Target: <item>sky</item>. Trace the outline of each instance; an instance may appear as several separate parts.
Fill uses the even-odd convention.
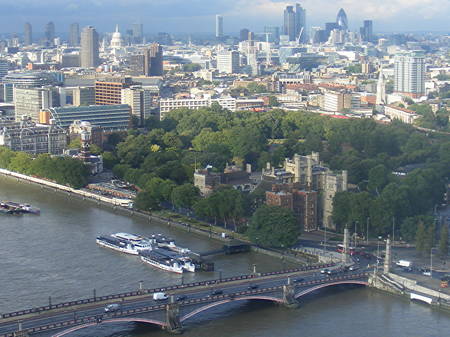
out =
[[[31,22],[34,32],[42,32],[46,22],[51,21],[55,23],[57,32],[67,32],[70,23],[79,22],[81,26],[92,25],[102,32],[113,32],[116,23],[125,28],[136,22],[143,23],[145,32],[149,33],[163,31],[172,33],[187,32],[214,32],[215,14],[224,15],[224,33],[236,33],[242,28],[247,28],[260,33],[265,25],[282,25],[284,7],[295,3],[282,0],[0,0],[0,33],[22,32],[24,22]],[[304,0],[299,2],[307,11],[307,26],[322,26],[326,22],[334,21],[339,8],[344,8],[347,13],[350,29],[355,30],[362,25],[362,19],[374,19],[374,30],[383,32],[398,31],[450,31],[450,0]]]

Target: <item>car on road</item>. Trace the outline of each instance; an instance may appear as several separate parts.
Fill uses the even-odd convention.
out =
[[[116,303],[111,304],[107,305],[104,309],[105,313],[110,313],[119,311],[121,307],[120,304]]]
[[[323,269],[319,272],[322,274],[328,274],[329,273],[329,269],[325,268],[326,269]]]
[[[178,302],[183,301],[187,299],[187,296],[185,295],[179,295],[178,297],[177,295],[176,301]]]
[[[153,293],[153,300],[157,301],[161,301],[169,299],[168,298],[167,294],[166,294],[163,292],[155,292],[157,293]]]
[[[248,286],[247,289],[249,290],[253,290],[258,288],[258,285],[252,284]]]
[[[223,290],[219,289],[216,289],[212,291],[209,295],[210,296],[214,296],[223,294]]]
[[[424,270],[422,274],[426,276],[431,276],[431,270]]]
[[[303,278],[297,278],[292,281],[295,283],[300,283],[306,280]]]
[[[360,268],[359,265],[353,265],[349,267],[348,270],[350,271],[354,271],[359,269]]]

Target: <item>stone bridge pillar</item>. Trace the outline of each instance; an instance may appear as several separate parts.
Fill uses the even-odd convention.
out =
[[[18,331],[14,332],[14,337],[27,337],[30,335],[27,332],[27,331],[22,330],[22,322],[19,322],[18,325]]]
[[[179,304],[177,303],[169,303],[166,307],[166,315],[167,331],[174,334],[181,334],[183,331],[182,325],[180,319],[180,313]]]
[[[289,278],[288,284],[283,286],[283,302],[286,307],[291,308],[297,308],[298,306],[298,302],[295,298],[295,286],[290,283],[290,279]]]
[[[14,333],[14,337],[29,337],[29,335],[26,331],[20,330],[22,331],[18,331]]]

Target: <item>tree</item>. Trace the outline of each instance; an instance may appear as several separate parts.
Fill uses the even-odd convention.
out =
[[[256,211],[252,217],[247,233],[252,242],[265,247],[287,248],[295,244],[298,240],[300,233],[299,227],[292,211],[287,209],[276,206],[270,206],[264,205]]]
[[[160,208],[159,203],[151,192],[143,191],[138,193],[134,201],[134,207],[135,207],[139,210],[148,211],[155,210],[159,210]]]
[[[416,237],[416,251],[422,254],[423,254],[425,246],[426,236],[426,231],[424,223],[421,220],[418,224],[417,228]]]
[[[369,170],[368,175],[368,187],[369,191],[377,192],[375,194],[379,195],[383,189],[388,183],[389,182],[388,177],[388,171],[384,165],[380,164],[376,166]]]
[[[269,106],[272,107],[277,107],[281,105],[278,100],[276,96],[269,96]]]
[[[442,258],[446,258],[448,255],[449,250],[448,247],[449,243],[448,234],[449,236],[448,226],[447,224],[443,224],[441,229],[439,245],[439,253]]]
[[[172,191],[171,196],[171,200],[174,206],[178,207],[187,208],[191,208],[194,203],[198,200],[199,196],[199,189],[191,184],[187,183],[180,186],[175,187]]]

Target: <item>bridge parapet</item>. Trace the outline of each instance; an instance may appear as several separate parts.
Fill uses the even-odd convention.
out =
[[[83,299],[55,304],[22,310],[9,313],[0,314],[0,319],[17,318],[24,315],[37,314],[47,311],[62,309],[66,309],[71,307],[87,305],[119,299],[123,299],[143,296],[157,292],[166,292],[174,290],[190,288],[201,286],[208,286],[208,285],[225,283],[235,281],[252,279],[300,272],[332,267],[334,263],[329,263],[327,264],[313,265],[279,271],[263,273],[257,275],[253,274],[242,275],[214,280],[189,283],[180,285],[174,285],[165,287],[150,289],[144,289],[136,291],[122,293]]]

